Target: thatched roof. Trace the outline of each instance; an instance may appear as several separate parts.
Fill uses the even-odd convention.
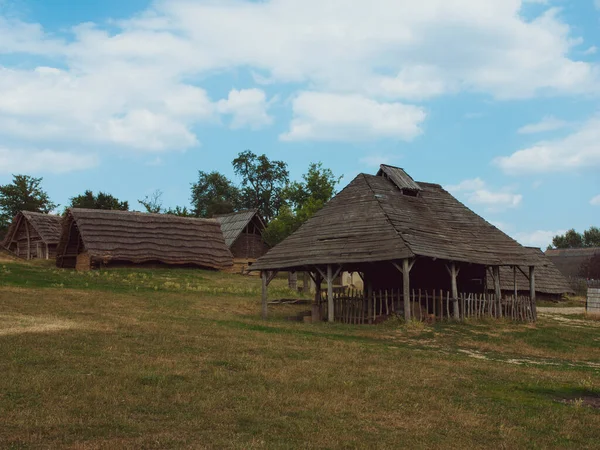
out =
[[[258,214],[258,210],[254,209],[252,210],[246,210],[224,215],[219,215],[214,217],[221,225],[221,229],[223,233],[227,246],[230,247],[233,245],[240,235],[253,219],[264,229],[264,223]]]
[[[588,262],[591,258],[597,254],[600,254],[600,247],[592,247],[594,248],[553,249],[547,250],[545,254],[565,277],[580,277],[580,270],[583,264]]]
[[[409,190],[407,186],[397,186],[387,174],[391,166],[384,166],[377,176],[359,174],[355,179],[294,233],[251,266],[253,270],[291,269],[326,264],[354,264],[367,262],[386,261],[422,256],[446,260],[487,265],[534,265],[540,263],[524,247],[470,210],[437,184],[419,182],[415,184],[420,190]],[[402,175],[403,181],[408,182],[410,177]]]
[[[538,258],[539,262],[535,270],[535,280],[536,292],[548,294],[565,294],[574,292],[566,279],[552,262],[539,248],[529,247],[525,247],[528,252]],[[507,291],[514,291],[514,274],[512,268],[508,267],[501,267],[500,272],[500,279],[501,289]],[[529,291],[529,279],[521,271],[517,270],[517,287],[519,291]],[[493,287],[493,280],[488,272],[487,277],[487,283],[488,287]]]
[[[15,217],[12,222],[2,243],[2,246],[6,247],[14,238],[14,234],[18,231],[19,224],[25,219],[29,224],[40,236],[44,243],[51,245],[58,244],[60,237],[62,216],[26,211],[20,211]]]
[[[156,261],[167,264],[192,264],[209,268],[219,269],[231,266],[234,258],[226,245],[218,222],[211,219],[200,219],[179,217],[174,215],[141,213],[109,210],[77,209],[68,209],[64,222],[60,241],[57,251],[58,256],[64,255],[69,239],[69,233],[74,223],[80,235],[82,243],[91,258],[108,262],[113,261],[139,263]]]

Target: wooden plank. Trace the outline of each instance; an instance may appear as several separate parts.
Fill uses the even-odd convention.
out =
[[[500,271],[499,266],[493,266],[494,278],[494,282],[496,301],[496,317],[500,318],[502,317],[501,298],[502,297],[500,281]]]
[[[537,321],[536,297],[535,284],[535,266],[530,266],[529,269],[530,292],[530,301],[532,313],[532,317],[533,321]]]
[[[407,322],[411,320],[410,301],[410,264],[408,259],[403,259],[402,273],[403,275],[403,284],[404,306],[404,317]]]
[[[328,322],[333,323],[334,321],[334,309],[333,286],[333,271],[331,265],[327,265],[327,273],[328,295]]]
[[[458,274],[457,269],[455,262],[451,262],[449,270],[451,278],[451,283],[453,302],[453,315],[456,320],[460,320],[460,316],[458,300],[458,293],[457,278]]]

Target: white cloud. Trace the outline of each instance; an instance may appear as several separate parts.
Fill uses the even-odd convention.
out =
[[[514,193],[512,187],[505,187],[499,190],[491,190],[481,178],[470,179],[465,180],[456,185],[447,186],[446,189],[454,195],[464,198],[469,204],[482,206],[491,212],[498,212],[517,207],[522,203],[523,195]]]
[[[357,0],[352,2],[312,0],[221,1],[157,0],[146,10],[129,19],[105,25],[81,24],[60,32],[64,39],[51,35],[41,25],[0,17],[0,54],[43,56],[47,68],[29,69],[25,63],[17,69],[0,68],[0,133],[45,148],[50,141],[106,145],[139,151],[161,151],[180,150],[196,146],[201,139],[196,133],[197,124],[220,123],[223,115],[230,117],[230,128],[259,128],[271,124],[265,92],[255,89],[232,90],[226,99],[212,99],[200,85],[212,76],[243,69],[275,87],[287,82],[296,92],[293,123],[281,139],[371,139],[379,136],[410,140],[420,133],[425,111],[403,103],[463,92],[483,93],[498,99],[600,92],[600,71],[596,63],[574,60],[572,49],[582,43],[556,9],[550,8],[533,20],[523,19],[521,0]],[[335,116],[331,119],[314,108],[322,105]],[[357,110],[364,106],[376,119]],[[349,106],[349,112],[339,111],[343,104]]]
[[[54,173],[58,174],[87,169],[95,167],[99,161],[97,156],[93,154],[82,154],[49,150],[33,151],[8,149],[0,147],[0,173],[4,174],[19,173]]]
[[[581,168],[600,167],[600,117],[594,117],[574,132],[566,137],[559,139],[539,142],[531,147],[520,150],[509,156],[496,158],[495,163],[506,172],[512,174],[558,172]]]
[[[422,108],[397,102],[391,103],[381,103],[359,95],[344,95],[328,93],[310,92],[303,92],[293,100],[293,110],[294,116],[289,131],[280,136],[281,140],[286,141],[315,140],[359,140],[363,139],[388,138],[410,140],[422,133],[420,126],[425,119],[426,113]]]
[[[545,116],[540,122],[526,125],[520,128],[518,131],[519,134],[532,134],[545,132],[560,129],[568,125],[568,122],[556,118],[552,116]]]
[[[600,194],[594,197],[590,200],[590,204],[594,206],[600,206]]]
[[[264,91],[258,89],[234,90],[230,91],[229,95],[227,99],[221,100],[217,103],[217,108],[220,113],[232,115],[231,128],[235,129],[245,127],[257,129],[272,123],[273,119],[267,113],[268,105]]]
[[[592,46],[583,52],[584,55],[593,55],[597,53],[598,48],[596,46]]]
[[[552,242],[552,238],[557,235],[564,234],[566,230],[549,231],[545,230],[537,230],[530,232],[521,232],[513,233],[512,237],[520,243],[526,246],[537,247],[545,250],[546,247]]]

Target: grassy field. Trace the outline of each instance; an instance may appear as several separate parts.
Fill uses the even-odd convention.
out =
[[[83,274],[55,269],[45,264],[27,264],[8,261],[0,264],[0,448],[299,448],[549,448],[598,448],[600,436],[600,321],[587,320],[581,315],[541,314],[537,326],[503,323],[407,324],[395,320],[376,326],[352,326],[298,323],[285,320],[307,306],[272,305],[269,322],[259,320],[259,279],[191,270],[139,270],[123,269]],[[273,297],[292,297],[283,280],[274,280]]]

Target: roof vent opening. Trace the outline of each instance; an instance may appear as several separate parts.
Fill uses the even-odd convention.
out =
[[[422,190],[422,189],[403,169],[396,167],[382,164],[377,174],[379,176],[383,177],[391,181],[403,194],[408,196],[417,197]]]

